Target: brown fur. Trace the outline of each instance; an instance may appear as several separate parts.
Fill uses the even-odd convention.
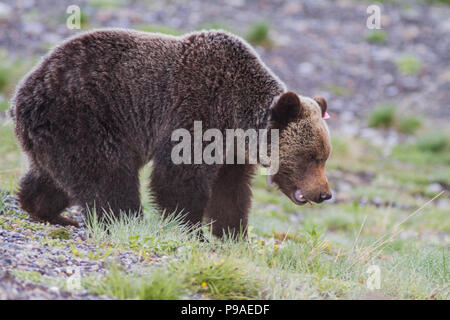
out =
[[[305,97],[298,97],[296,93],[286,92],[278,101],[272,110],[271,127],[280,129],[280,168],[277,174],[272,177],[272,181],[278,185],[281,191],[287,195],[293,202],[298,203],[294,197],[295,190],[300,189],[307,200],[319,203],[332,197],[325,173],[325,163],[329,156],[331,151],[327,126],[322,118],[327,110],[327,105],[325,99],[320,97],[312,99]],[[284,117],[284,121],[279,119]]]
[[[69,205],[75,204],[90,208],[111,209],[118,217],[121,213],[140,212],[138,171],[149,161],[153,160],[150,188],[157,205],[167,213],[182,210],[187,222],[193,225],[201,222],[204,215],[214,220],[213,232],[220,237],[225,230],[235,234],[246,228],[251,195],[249,186],[254,167],[250,165],[173,165],[170,155],[174,142],[170,140],[172,131],[178,128],[185,128],[192,131],[194,119],[203,121],[203,129],[217,128],[223,131],[227,128],[267,128],[274,98],[285,92],[285,86],[260,60],[255,52],[240,38],[221,31],[199,32],[176,37],[127,30],[111,29],[86,33],[68,40],[49,53],[25,78],[17,88],[10,113],[16,124],[15,132],[23,149],[30,159],[30,169],[20,182],[19,200],[22,207],[37,219],[65,225],[75,223],[59,215]],[[281,137],[281,151],[302,156],[321,153],[324,147],[322,139],[300,143],[299,139],[317,139],[315,120],[304,120],[309,117],[306,113],[295,126],[280,113],[280,121],[284,121]],[[291,166],[300,159],[282,157],[285,165]],[[286,177],[285,167],[278,177]],[[310,165],[307,158],[298,162]],[[279,182],[282,191],[286,182]],[[326,154],[321,154],[322,164]],[[102,216],[102,211],[97,209],[97,214]]]

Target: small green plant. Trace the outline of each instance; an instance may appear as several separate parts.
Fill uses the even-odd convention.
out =
[[[28,70],[32,61],[24,61],[20,59],[14,59],[2,52],[0,52],[0,93],[7,97],[11,95],[14,89],[14,87],[19,80]]]
[[[0,68],[0,92],[3,92],[4,88],[5,88],[9,81],[10,75],[10,68],[7,66],[1,65]]]
[[[187,287],[216,299],[247,299],[256,298],[258,294],[260,285],[236,258],[229,256],[221,259],[217,257],[215,259],[203,254],[201,250],[194,250],[190,252],[187,252],[181,261],[177,261],[171,264],[170,269],[172,273],[181,275]]]
[[[87,29],[89,25],[89,16],[85,13],[82,11],[81,10],[80,20],[81,28],[83,29]]]
[[[99,294],[103,294],[123,299],[154,300],[174,300],[179,299],[185,290],[183,285],[179,276],[172,274],[160,268],[154,269],[150,276],[139,276],[126,273],[117,266],[112,265],[106,277],[102,279],[93,281],[86,280],[84,284],[90,291]]]
[[[95,8],[118,8],[123,6],[127,3],[126,2],[125,0],[90,0],[90,5]]]
[[[71,233],[64,228],[59,228],[52,230],[48,235],[52,238],[54,239],[67,240],[71,238]]]
[[[422,68],[422,63],[420,59],[415,56],[411,55],[407,54],[409,55],[404,55],[397,60],[396,63],[397,68],[400,73],[406,75],[416,75],[420,73]]]
[[[395,106],[391,104],[385,104],[374,109],[372,113],[369,116],[369,126],[372,127],[377,128],[381,127],[386,128],[390,127],[394,124],[395,118]]]
[[[337,96],[341,96],[343,97],[350,96],[352,92],[350,88],[334,84],[331,84],[327,86],[327,89]]]
[[[426,136],[420,137],[417,141],[417,146],[420,150],[429,152],[436,153],[443,151],[446,147],[448,143],[448,139],[445,135],[437,133],[433,133],[435,134],[430,134]]]
[[[140,25],[136,27],[137,30],[146,31],[144,32],[160,33],[177,36],[183,34],[181,33],[183,32],[178,29],[169,26],[153,25]]]
[[[450,5],[450,0],[427,0],[427,2],[434,3],[443,3],[449,5]]]
[[[92,260],[103,260],[107,258],[107,257],[111,255],[111,248],[109,248],[104,252],[99,252],[101,251],[95,252],[90,251],[88,255],[89,259]]]
[[[387,40],[386,32],[382,30],[372,30],[374,31],[370,31],[366,36],[366,41],[370,42],[368,43],[379,44],[385,44]]]
[[[398,124],[398,128],[400,132],[408,134],[411,134],[418,130],[421,126],[421,122],[419,118],[413,117],[405,117],[400,120]]]
[[[0,98],[0,112],[4,112],[8,110],[9,108],[9,103],[5,100],[1,100]]]
[[[259,22],[255,23],[251,26],[246,38],[251,44],[257,45],[265,47],[270,47],[272,46],[272,42],[269,36],[269,32],[270,26],[267,22],[263,21],[264,22]]]

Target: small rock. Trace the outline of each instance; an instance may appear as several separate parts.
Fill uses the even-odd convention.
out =
[[[442,191],[443,190],[442,186],[438,183],[433,183],[429,185],[428,185],[426,189],[427,192],[432,193],[438,193]]]
[[[11,15],[12,11],[11,7],[8,5],[4,3],[0,2],[0,19],[4,19],[9,17]]]

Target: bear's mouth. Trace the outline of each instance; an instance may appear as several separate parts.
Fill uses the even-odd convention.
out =
[[[294,191],[291,198],[292,198],[293,202],[299,205],[303,205],[309,202],[303,195],[299,189],[298,189]]]

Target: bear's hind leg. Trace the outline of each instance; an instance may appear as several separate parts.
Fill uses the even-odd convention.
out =
[[[71,219],[61,216],[62,211],[69,206],[70,201],[66,192],[57,186],[49,175],[35,168],[31,168],[21,179],[18,195],[18,200],[21,208],[29,213],[31,217],[39,221],[66,226],[66,225],[79,226],[77,222]]]
[[[141,208],[139,188],[139,182],[138,171],[134,172],[123,169],[118,169],[114,170],[105,170],[98,175],[100,179],[96,181],[92,180],[81,183],[75,183],[75,187],[69,187],[74,196],[76,203],[80,205],[86,215],[86,208],[92,213],[95,209],[95,213],[100,222],[108,222],[105,218],[105,211],[108,213],[112,212],[115,217],[119,218],[123,215],[135,215],[137,216],[141,214]]]
[[[214,184],[211,196],[206,209],[206,215],[212,222],[212,233],[218,237],[230,236],[235,239],[246,235],[247,230],[248,214],[251,204],[251,192],[250,183],[255,167],[254,165],[242,164],[230,164],[222,167]]]

